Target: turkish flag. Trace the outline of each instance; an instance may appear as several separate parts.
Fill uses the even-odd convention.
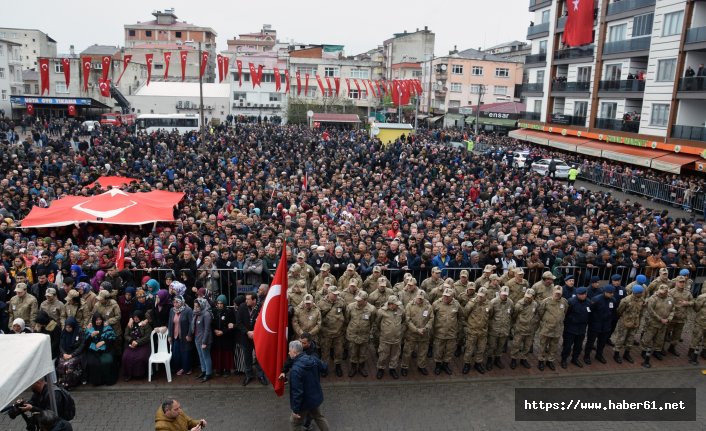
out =
[[[123,69],[117,81],[117,83],[118,85],[128,65],[131,61],[132,57],[133,56],[129,54],[125,54],[123,60]]]
[[[111,57],[109,56],[103,56],[102,59],[102,79],[105,81],[107,78],[110,70],[111,62]]]
[[[325,97],[326,93],[323,83],[320,76],[317,73],[316,75],[316,79],[320,88],[322,95],[322,97]],[[330,88],[330,85],[329,86]]]
[[[284,381],[278,378],[288,353],[287,337],[288,321],[288,303],[287,296],[288,286],[286,248],[286,241],[282,247],[281,257],[273,280],[256,321],[253,333],[253,340],[258,363],[269,380],[272,384],[277,395],[283,396],[285,385]]]
[[[336,95],[338,98],[340,86],[340,78],[338,77],[334,77],[334,83]]]
[[[300,72],[298,71],[296,72],[297,88],[297,96],[300,96],[301,92],[301,81]]]
[[[68,89],[70,85],[70,59],[68,58],[62,58],[61,63],[62,61],[63,71],[65,79],[66,88]]]
[[[148,87],[151,79],[151,75],[153,59],[153,54],[151,53],[147,53],[149,54],[145,54],[147,67],[147,79],[146,84]]]
[[[290,91],[290,78],[289,71],[287,68],[285,71],[285,82],[286,84],[285,93],[289,93]]]
[[[307,191],[308,183],[308,171],[302,179],[302,189],[303,191]]]
[[[99,86],[100,92],[103,97],[109,97],[111,96],[110,91],[110,80],[107,80],[99,79]]]
[[[349,78],[345,78],[345,80],[347,87],[347,92],[350,93],[350,80]]]
[[[75,105],[71,104],[72,105],[68,105],[68,115],[74,117],[72,116],[76,116],[76,109]]]
[[[229,74],[229,57],[227,56],[223,56],[223,71],[224,79],[227,79]]]
[[[359,98],[361,95],[361,90],[358,82],[357,79],[353,79],[354,84],[359,94]]]
[[[249,68],[250,76],[253,88],[257,85],[257,73],[255,67],[253,63],[249,63]]]
[[[309,79],[309,75],[307,72],[305,75],[305,97],[308,93]]]
[[[124,268],[125,253],[126,241],[126,236],[123,236],[118,246],[116,257],[116,266],[118,270],[123,270]]]
[[[261,64],[258,65],[257,76],[257,85],[261,87],[261,85],[263,73],[264,66]]]
[[[593,0],[572,0],[567,3],[568,14],[563,37],[564,43],[568,46],[576,46],[588,44],[593,41],[593,28],[594,6]]]
[[[416,79],[418,80],[414,80],[414,83],[416,87],[417,93],[418,95],[422,95],[423,91],[423,88],[420,80]]]
[[[187,58],[188,54],[185,50],[180,53],[181,65],[181,69],[182,83],[185,79],[185,71],[187,62]]]
[[[373,85],[372,81],[369,79],[368,78],[367,82],[368,86],[370,89],[371,93],[373,97],[377,97],[377,94]],[[365,83],[366,81],[362,81]]]
[[[165,66],[164,80],[166,81],[168,78],[169,68],[171,57],[171,52],[165,52],[163,53]]]
[[[208,52],[203,52],[201,58],[200,77],[202,77],[205,71],[208,61],[208,56],[209,56]]]
[[[221,54],[217,54],[217,65],[218,71],[219,83],[222,82],[223,78],[223,58]]]
[[[242,61],[240,60],[236,60],[237,67],[238,71],[239,81],[239,87],[242,87]]]
[[[281,89],[281,82],[279,70],[276,66],[273,70],[274,74],[275,86],[275,90],[279,92]]]
[[[50,85],[49,80],[49,58],[40,58],[39,61],[40,72],[41,92],[42,95],[44,95],[45,90],[48,94]]]
[[[34,114],[34,108],[33,104],[26,104],[26,108],[27,112],[28,115],[33,116]]]
[[[330,96],[332,96],[332,87],[331,82],[328,76],[325,76],[326,82],[327,83],[328,93],[326,93]]]
[[[84,91],[88,91],[88,83],[91,67],[91,58],[89,57],[83,57],[81,60],[82,64],[83,74],[84,87]]]

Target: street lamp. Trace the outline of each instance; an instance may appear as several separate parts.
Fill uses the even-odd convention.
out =
[[[479,119],[480,107],[482,102],[482,98],[485,91],[485,85],[480,83],[478,91],[479,92],[477,109],[476,110],[476,114],[475,129],[474,133],[477,137],[478,131]]]

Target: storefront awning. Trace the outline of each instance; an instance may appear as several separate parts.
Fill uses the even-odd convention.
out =
[[[680,174],[682,167],[703,159],[697,156],[682,154],[669,154],[652,160],[651,167],[655,169],[671,173]]]
[[[511,119],[489,118],[479,118],[479,124],[500,126],[507,127],[515,127],[516,120]],[[469,124],[473,123],[475,121],[475,117],[466,117],[466,123]]]
[[[339,123],[360,123],[360,119],[358,115],[352,114],[346,114],[324,113],[315,113],[313,116],[313,121],[316,122]]]
[[[548,146],[549,134],[529,130],[525,130],[523,134],[525,136],[521,139],[540,145]]]

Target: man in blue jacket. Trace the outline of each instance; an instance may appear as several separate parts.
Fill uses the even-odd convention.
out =
[[[597,341],[595,359],[604,364],[607,362],[603,355],[603,351],[611,334],[612,328],[612,322],[617,312],[618,305],[617,301],[614,297],[615,289],[613,285],[609,285],[604,288],[602,294],[594,296],[591,300],[591,314],[589,320],[589,325],[585,351],[584,361],[587,365],[591,363],[590,355],[593,348],[593,343]]]
[[[327,365],[318,358],[304,353],[302,344],[298,339],[289,343],[289,357],[293,360],[290,372],[290,405],[292,412],[290,421],[292,430],[302,430],[306,418],[311,417],[316,423],[319,429],[323,431],[329,431],[328,423],[319,408],[323,401],[323,393],[320,383],[319,373],[327,371]]]
[[[590,302],[587,299],[587,289],[583,287],[576,288],[576,295],[568,299],[568,307],[564,321],[563,346],[561,356],[561,368],[567,368],[567,362],[569,354],[571,354],[571,363],[582,369],[583,365],[579,358],[585,336],[591,310]]]

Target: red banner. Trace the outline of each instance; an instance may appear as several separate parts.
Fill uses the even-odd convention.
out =
[[[391,94],[392,98],[392,102],[397,106],[402,105],[406,105],[409,103],[410,95],[405,82],[406,81],[396,80],[392,82],[393,90]]]
[[[110,80],[107,80],[99,79],[99,88],[100,92],[103,97],[109,97],[111,96],[110,91]]]
[[[362,95],[360,87],[358,83],[357,79],[353,79],[354,84],[359,94],[359,97],[363,96]]]
[[[32,116],[34,115],[34,108],[33,104],[26,104],[27,115]]]
[[[263,73],[264,66],[261,64],[259,66],[258,64],[257,77],[257,85],[261,87],[261,85]]]
[[[62,58],[61,60],[63,68],[63,71],[65,79],[65,83],[67,90],[68,91],[70,84],[70,67],[71,63],[69,58]]]
[[[276,67],[274,67],[273,71],[274,75],[275,85],[275,90],[279,92],[281,89],[281,82],[279,69]]]
[[[117,81],[117,84],[119,84],[124,73],[127,68],[128,65],[131,61],[132,57],[133,56],[129,54],[125,54],[123,60],[123,69],[121,72]]]
[[[217,63],[219,83],[223,81],[223,57],[221,54],[217,54]]]
[[[227,56],[223,56],[223,69],[224,79],[226,79],[227,80],[229,72],[229,57]]]
[[[289,71],[287,68],[285,71],[285,81],[286,85],[285,89],[285,93],[289,93],[290,91],[290,78]]]
[[[104,81],[107,79],[110,69],[111,63],[111,57],[109,56],[103,56],[102,59],[102,78]]]
[[[340,86],[340,78],[338,77],[334,77],[334,82],[336,95],[338,98]]]
[[[40,84],[41,90],[40,95],[44,96],[45,90],[48,94],[50,85],[49,80],[49,58],[41,58],[38,60],[40,71]]]
[[[347,93],[350,94],[350,80],[349,78],[345,78],[345,80],[347,88]]]
[[[323,83],[320,76],[317,73],[316,75],[316,79],[318,83],[320,90],[322,94],[322,98],[326,96],[326,91],[325,91]]]
[[[185,73],[187,61],[188,54],[186,51],[182,51],[180,54],[181,65],[181,69],[182,83],[185,79]]]
[[[300,72],[298,71],[296,72],[297,90],[297,96],[300,96],[301,94],[301,81]]]
[[[126,241],[126,236],[123,236],[118,246],[116,257],[116,266],[118,270],[123,270],[124,268],[125,253]]]
[[[242,61],[240,60],[236,60],[237,67],[239,78],[239,87],[242,87]]]
[[[377,95],[375,89],[371,80],[369,79],[368,78],[367,82],[368,86],[373,97],[377,97]],[[367,81],[362,81],[365,83]]]
[[[209,53],[207,52],[202,52],[201,60],[200,73],[200,77],[203,77],[208,61]]]
[[[327,95],[330,96],[332,96],[333,95],[331,82],[328,76],[325,76],[325,78],[327,85],[328,91]]]
[[[253,63],[249,63],[248,67],[249,67],[250,76],[253,88],[257,85],[257,73],[255,67]]]
[[[76,109],[75,105],[71,104],[73,105],[68,105],[68,115],[73,117],[76,116]]]
[[[148,87],[151,79],[151,75],[153,59],[153,53],[149,53],[145,55],[147,67],[147,80],[146,84]]]
[[[90,74],[91,66],[91,58],[89,57],[83,57],[81,60],[82,64],[83,76],[84,91],[88,91],[88,82]]]
[[[286,242],[284,242],[279,264],[271,285],[257,317],[253,333],[253,342],[258,355],[258,363],[269,380],[272,384],[277,395],[282,397],[285,387],[285,380],[278,378],[287,356],[288,351],[287,344],[288,306],[287,294],[288,288],[286,251]]]
[[[593,41],[593,28],[594,4],[592,0],[574,0],[567,3],[568,16],[566,21],[564,34],[563,36],[564,44],[570,47],[588,44]]]
[[[171,52],[165,52],[163,53],[165,66],[164,78],[165,82],[168,78],[169,68],[171,57]]]
[[[309,75],[307,72],[305,75],[305,97],[306,97],[308,93],[309,79]]]
[[[416,87],[418,96],[423,94],[423,88],[420,80],[415,80],[414,83]]]

